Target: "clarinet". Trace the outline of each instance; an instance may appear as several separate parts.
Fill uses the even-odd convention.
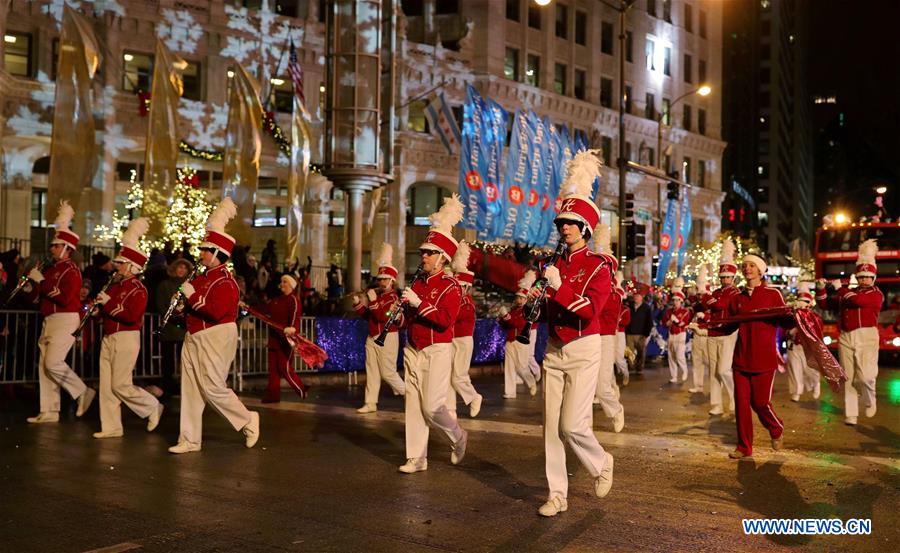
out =
[[[396,324],[403,310],[403,308],[406,302],[400,298],[392,307],[388,314],[388,318],[380,334],[375,338],[374,343],[383,348],[387,336],[391,327]],[[420,264],[410,284],[411,287],[420,278],[424,277],[424,270],[422,265]]]
[[[26,285],[27,285],[33,281],[28,277],[26,273],[20,277],[19,283],[18,283],[4,303],[3,307],[8,306],[17,295],[22,292]],[[49,263],[44,260],[39,260],[33,268],[40,271]]]
[[[84,327],[90,318],[99,312],[100,305],[95,300],[88,308],[85,314],[80,321],[78,326],[72,334],[72,336],[78,338],[81,334]],[[98,296],[105,293],[110,287],[112,285],[122,281],[122,276],[117,273],[111,277],[98,293]]]
[[[525,307],[525,319],[526,323],[520,333],[516,338],[517,342],[526,345],[530,344],[530,334],[531,326],[538,320],[541,310],[541,305],[546,298],[547,290],[547,280],[542,274],[541,278],[536,281],[534,286],[540,287],[540,293],[530,304]],[[543,265],[544,269],[554,264],[563,254],[567,247],[564,240],[560,239],[554,252],[547,262]]]
[[[179,288],[172,296],[168,307],[160,322],[159,327],[153,332],[156,336],[160,335],[172,316],[184,306],[184,295],[179,286]],[[185,281],[189,283],[194,279],[198,271],[198,267],[196,265]]]

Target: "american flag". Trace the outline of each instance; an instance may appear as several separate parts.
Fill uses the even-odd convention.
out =
[[[292,80],[294,93],[303,105],[305,106],[306,102],[303,87],[303,83],[302,70],[298,61],[297,51],[293,42],[291,39],[290,46],[290,53],[289,57],[288,70]]]

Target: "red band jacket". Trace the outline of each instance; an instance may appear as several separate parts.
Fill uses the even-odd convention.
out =
[[[452,342],[454,326],[460,309],[462,291],[458,281],[452,276],[441,271],[424,279],[416,280],[411,289],[420,297],[422,303],[415,309],[407,304],[404,318],[410,345],[414,348],[420,350],[437,343],[448,343]]]
[[[81,303],[79,297],[79,292],[82,285],[82,276],[77,266],[71,260],[67,259],[57,262],[43,271],[44,280],[32,290],[31,296],[33,300],[40,299],[40,312],[44,317],[57,313],[81,313]]]
[[[733,368],[737,370],[753,373],[763,373],[776,370],[783,361],[777,347],[776,334],[778,326],[776,321],[752,321],[741,323],[738,327],[738,335],[734,353]],[[729,314],[734,315],[748,312],[755,309],[777,307],[785,305],[782,295],[777,289],[768,287],[763,283],[753,289],[743,288],[729,305]]]
[[[525,318],[524,306],[514,306],[507,315],[498,319],[498,324],[506,330],[506,342],[514,342],[517,336],[521,333],[527,322]],[[538,323],[534,323],[531,328],[536,328]]]
[[[731,285],[726,287],[722,287],[716,290],[711,294],[705,294],[702,301],[704,309],[707,314],[707,323],[713,322],[722,318],[728,313],[730,303],[741,291],[736,287]],[[714,327],[709,330],[708,335],[712,337],[719,337],[729,335],[733,330],[733,328],[725,327]]]
[[[112,285],[106,290],[111,299],[101,307],[100,312],[103,323],[103,329],[105,336],[122,331],[141,330],[148,299],[148,292],[139,278],[130,277]]]
[[[827,309],[840,311],[840,330],[847,332],[861,328],[876,327],[884,299],[883,294],[877,286],[860,286],[853,290],[844,285],[834,293],[824,298],[823,306]],[[817,297],[821,297],[825,294],[817,294]]]
[[[611,277],[611,265],[607,260],[584,246],[578,250],[570,252],[558,259],[555,264],[559,271],[562,282],[559,290],[548,290],[547,317],[550,338],[566,344],[580,337],[599,334],[599,314],[612,290]]]
[[[362,302],[354,306],[354,310],[363,318],[367,320],[368,324],[368,336],[375,337],[381,333],[388,319],[388,314],[399,299],[395,290],[391,289],[378,295],[375,300],[366,304]],[[388,332],[397,332],[397,325],[392,325]]]
[[[469,295],[463,293],[459,312],[454,327],[453,338],[460,338],[473,336],[476,318],[476,312],[474,303]]]
[[[195,290],[193,294],[186,300],[186,323],[188,333],[193,334],[221,324],[234,323],[237,319],[239,292],[236,282],[226,266],[219,265],[194,278],[191,283]]]
[[[266,303],[264,311],[275,323],[285,327],[293,327],[299,331],[299,327],[302,315],[302,308],[300,300],[295,293],[282,295],[275,298]],[[270,329],[268,335],[267,347],[272,348],[286,347],[288,343],[280,333],[274,329]]]
[[[670,336],[684,333],[686,330],[693,317],[693,312],[689,309],[685,307],[677,308],[677,309],[673,307],[666,310],[662,318],[663,323],[668,327]]]
[[[599,329],[598,334],[606,336],[615,335],[618,329],[619,317],[622,305],[620,296],[612,290],[603,307],[599,312],[599,318],[598,323]]]
[[[618,325],[617,332],[620,333],[625,333],[627,328],[630,323],[631,319],[631,310],[622,302],[621,306]]]

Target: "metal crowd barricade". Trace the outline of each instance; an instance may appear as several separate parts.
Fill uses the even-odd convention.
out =
[[[236,391],[243,391],[243,381],[245,376],[262,376],[268,374],[268,356],[267,345],[269,333],[269,327],[257,319],[251,316],[243,319],[238,323],[238,346],[233,367],[233,385]],[[298,331],[300,335],[315,342],[315,317],[302,317]],[[298,356],[294,356],[292,360],[295,371],[300,372],[314,372],[312,368],[307,366]]]

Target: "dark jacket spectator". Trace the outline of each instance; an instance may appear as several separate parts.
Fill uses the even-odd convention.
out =
[[[93,299],[97,294],[109,280],[113,272],[112,261],[110,257],[101,252],[97,252],[92,255],[92,264],[83,271],[83,279],[91,281],[91,294],[90,299]]]
[[[636,306],[632,303],[629,307],[631,314],[631,321],[626,330],[626,334],[631,335],[640,335],[648,338],[653,327],[653,322],[652,309],[647,303],[642,301],[640,305]]]

